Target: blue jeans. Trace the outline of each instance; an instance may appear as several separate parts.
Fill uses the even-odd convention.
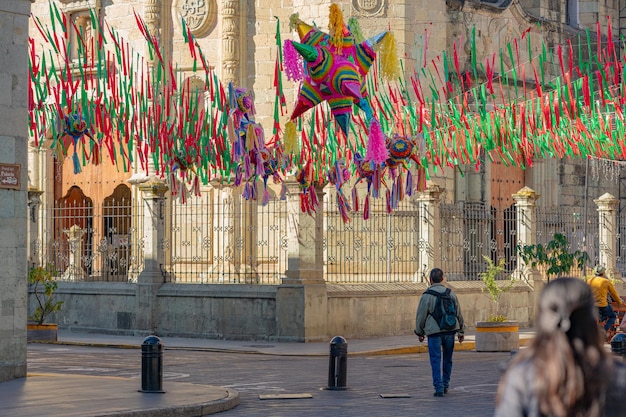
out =
[[[436,392],[441,393],[448,388],[451,376],[452,366],[452,357],[454,349],[455,337],[455,332],[445,332],[434,334],[428,336],[428,348],[432,373],[433,385]]]
[[[606,322],[604,326],[604,330],[606,331],[612,327],[616,320],[616,314],[613,309],[610,303],[605,307],[599,307],[599,314],[601,322],[606,320]]]

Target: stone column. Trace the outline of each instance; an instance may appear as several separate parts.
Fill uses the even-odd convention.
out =
[[[418,252],[417,256],[418,262],[418,268],[413,277],[413,282],[428,282],[428,274],[430,270],[436,267],[441,267],[441,251],[437,249],[439,245],[441,233],[440,208],[440,200],[444,189],[435,184],[429,184],[425,191],[418,193],[415,199],[418,209],[419,233]]]
[[[150,33],[156,39],[159,44],[161,44],[161,34],[160,30],[161,24],[161,2],[158,0],[146,0],[145,7],[145,12],[144,19],[146,26]],[[152,61],[156,60],[155,56]]]
[[[82,266],[82,253],[83,249],[82,244],[82,239],[85,233],[86,232],[77,225],[73,225],[69,230],[64,230],[64,233],[68,236],[69,252],[69,263],[68,267],[64,272],[61,278],[62,280],[71,281],[79,281],[83,280],[85,275]]]
[[[241,50],[240,37],[240,32],[244,26],[241,20],[240,4],[239,0],[224,0],[223,5],[222,38],[222,79],[226,85],[231,82],[235,85],[240,85],[240,64],[239,51]]]
[[[597,210],[599,214],[599,264],[605,266],[607,272],[607,276],[611,278],[621,280],[621,272],[616,268],[617,255],[617,212],[619,205],[619,200],[609,193],[605,193],[597,199],[593,200],[597,206]]]
[[[35,189],[28,189],[28,211],[29,215],[28,230],[28,240],[27,245],[28,261],[29,267],[34,266],[40,266],[40,249],[42,244],[39,239],[39,228],[38,224],[39,218],[39,210],[41,203],[41,199],[42,191]]]
[[[527,246],[536,244],[536,230],[537,226],[536,211],[536,201],[541,196],[532,189],[528,187],[524,187],[511,197],[516,201],[516,220],[517,246]],[[531,285],[533,285],[534,293],[534,301],[532,306],[530,315],[531,319],[535,316],[534,312],[539,300],[539,295],[544,285],[543,278],[536,268],[531,268],[524,263],[520,256],[517,256],[517,265],[515,270],[512,274],[513,278],[519,280],[524,280]]]
[[[300,188],[297,182],[291,180],[287,182],[288,192],[289,233],[288,238],[288,262],[286,275],[278,289],[277,298],[278,335],[280,340],[305,342],[327,340],[327,291],[323,273],[324,258],[323,253],[323,223],[324,212],[322,187],[316,189],[319,205],[315,214],[311,215],[301,212],[299,198]]]
[[[165,281],[164,272],[165,252],[164,248],[166,240],[165,229],[165,194],[168,190],[167,185],[156,177],[148,177],[142,182],[136,180],[131,183],[139,188],[143,202],[143,223],[141,227],[143,231],[143,246],[144,268],[139,274],[137,281],[137,304],[135,328],[141,332],[155,334],[158,326],[157,317],[158,312],[157,291]]]
[[[516,222],[517,246],[528,246],[536,244],[536,201],[541,196],[532,189],[528,187],[524,187],[511,197],[516,201]],[[530,278],[530,269],[524,263],[522,259],[518,256],[516,269],[512,275],[517,279]]]
[[[0,141],[2,148],[0,155],[0,164],[20,165],[19,178],[15,188],[0,188],[0,257],[2,264],[0,275],[0,381],[25,377],[27,370],[27,341],[26,334],[27,312],[27,276],[28,272],[27,233],[28,212],[27,208],[28,116],[28,30],[31,2],[27,0],[0,1],[0,19],[2,26],[0,33],[0,48],[3,58],[0,62],[0,89],[2,96],[0,103]]]

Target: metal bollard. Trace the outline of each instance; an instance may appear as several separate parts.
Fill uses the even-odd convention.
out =
[[[163,345],[159,337],[151,335],[144,339],[141,347],[142,355],[142,379],[141,392],[152,393],[165,393],[162,389],[162,377],[163,373],[162,368],[162,361]]]
[[[327,389],[332,390],[343,390],[347,389],[346,385],[347,377],[347,359],[348,349],[347,341],[342,336],[335,336],[330,343],[329,370],[328,381],[328,385]]]

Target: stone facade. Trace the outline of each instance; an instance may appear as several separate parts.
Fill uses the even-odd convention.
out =
[[[28,20],[30,12],[30,2],[26,0],[8,0],[0,3],[0,52],[4,58],[0,66],[0,144],[0,166],[5,164],[19,165],[18,189],[0,187],[0,257],[3,261],[2,273],[0,277],[0,381],[18,378],[26,376],[27,266],[26,262],[27,222],[26,214],[27,198],[27,148],[28,116],[27,110],[28,74]]]
[[[91,8],[123,37],[134,50],[147,57],[147,48],[133,16],[134,10],[142,15],[151,34],[158,39],[166,60],[171,59],[177,68],[191,76],[192,60],[182,34],[181,17],[185,17],[203,52],[224,84],[230,82],[251,89],[255,95],[256,121],[263,126],[269,139],[273,123],[275,92],[272,84],[277,50],[275,38],[278,21],[282,40],[294,38],[288,27],[289,16],[296,11],[302,20],[312,22],[322,28],[327,27],[330,1],[314,2],[295,0],[284,2],[270,0],[258,3],[235,0],[176,0],[169,2],[150,0],[115,2],[96,0],[55,0],[71,18],[79,19]],[[472,49],[468,40],[476,36],[475,49],[479,60],[496,53],[527,30],[539,35],[532,46],[536,52],[541,50],[541,42],[551,48],[589,29],[595,34],[596,22],[600,22],[603,36],[607,33],[607,17],[618,26],[618,2],[526,0],[503,2],[504,8],[494,7],[494,2],[457,0],[443,2],[370,0],[336,0],[347,19],[351,16],[359,17],[365,36],[390,28],[396,38],[399,56],[403,59],[406,73],[411,74],[424,63],[434,60],[445,50],[449,53],[456,47],[462,72],[470,68]],[[557,160],[546,159],[523,171],[485,160],[479,172],[473,167],[461,167],[463,171],[446,168],[432,173],[432,180],[447,192],[442,198],[446,201],[481,201],[500,210],[512,205],[511,194],[527,184],[544,196],[539,205],[549,207],[581,205],[581,198],[597,198],[601,191],[619,195],[619,177],[597,187],[604,177],[591,175],[583,160]],[[70,187],[77,185],[95,201],[101,201],[118,185],[126,182],[132,175],[110,166],[86,167],[80,177],[73,174],[70,160],[55,170],[50,156],[40,156],[37,161],[38,168],[30,167],[30,182],[35,189],[51,191],[52,183],[57,183],[54,194],[49,192],[43,197],[45,205],[66,194]],[[284,79],[283,88],[289,109],[281,118],[282,126],[287,120],[290,106],[296,101],[297,84]],[[48,19],[48,0],[34,0],[33,13],[45,24]],[[37,45],[41,35],[31,26],[30,34]],[[525,44],[518,58],[521,62],[527,60]],[[503,54],[504,65],[511,66],[510,58]],[[529,80],[533,71],[528,65],[526,75]],[[139,190],[134,190],[133,198],[139,198]],[[550,77],[551,68],[545,68],[546,74]]]
[[[303,214],[298,223],[309,241],[302,249],[300,241],[290,245],[290,268],[281,286],[270,297],[266,288],[262,292],[225,289],[217,296],[204,287],[198,294],[206,292],[208,298],[194,302],[195,309],[188,310],[179,295],[185,289],[159,283],[158,238],[147,242],[152,264],[140,276],[136,287],[123,287],[124,296],[98,299],[92,289],[78,284],[60,287],[59,293],[66,301],[60,325],[95,330],[122,330],[148,332],[158,329],[163,333],[202,334],[217,337],[250,337],[305,341],[324,339],[336,333],[352,336],[395,334],[409,329],[421,286],[404,288],[400,297],[395,290],[360,291],[354,288],[344,290],[325,285],[322,274],[321,229],[316,225],[305,226],[312,220]],[[303,20],[327,28],[330,1],[274,0],[255,2],[240,0],[174,0],[170,2],[151,0],[108,1],[102,0],[56,0],[63,11],[76,16],[92,8],[127,41],[134,50],[148,56],[145,42],[136,26],[133,11],[142,14],[150,33],[160,41],[166,61],[171,58],[179,70],[191,76],[192,61],[183,39],[180,17],[184,16],[192,23],[190,27],[209,62],[224,83],[231,81],[255,92],[256,121],[265,126],[267,138],[271,136],[275,91],[272,85],[276,56],[276,27],[279,19],[282,40],[294,37],[288,30],[289,16],[296,11]],[[411,73],[424,62],[433,61],[443,50],[450,51],[457,45],[462,69],[469,70],[471,47],[468,41],[475,29],[477,54],[483,58],[494,53],[528,29],[539,34],[547,46],[552,47],[579,33],[580,27],[595,30],[595,23],[609,16],[617,23],[617,2],[611,2],[532,0],[517,0],[502,10],[488,6],[494,2],[453,0],[435,2],[422,0],[336,0],[346,17],[358,16],[366,36],[391,28],[396,37],[399,55],[405,58],[405,70]],[[545,160],[524,171],[518,170],[502,181],[506,168],[485,161],[481,170],[463,166],[463,173],[447,168],[433,173],[431,189],[446,190],[436,197],[445,202],[462,201],[477,202],[501,208],[514,203],[510,195],[527,184],[544,196],[537,204],[548,206],[582,206],[586,189],[589,201],[599,196],[601,178],[588,175],[587,166],[579,161]],[[72,173],[70,160],[55,169],[50,154],[31,158],[37,165],[29,167],[30,185],[45,192],[42,203],[50,205],[77,183],[86,194],[100,201],[118,184],[132,183],[133,200],[145,201],[148,212],[157,205],[156,197],[146,194],[146,178],[129,180],[132,174],[87,167],[79,177]],[[98,314],[73,292],[94,295],[93,305],[110,302],[120,307],[118,317],[83,317]],[[470,318],[478,320],[484,308],[476,288],[459,288]],[[514,297],[512,301],[519,302],[517,318],[526,324],[530,321],[532,305],[530,289],[522,288],[523,297]],[[46,24],[49,0],[34,0],[33,12]],[[296,101],[297,85],[286,80],[283,89],[289,107]],[[208,321],[187,320],[199,311],[211,311]],[[578,21],[573,24],[568,7],[575,3],[579,6]],[[602,182],[602,190],[619,196],[617,180],[613,189]],[[436,260],[426,254],[420,254],[429,266],[436,266]],[[433,201],[432,197],[418,202],[426,209]],[[384,313],[386,319],[378,322],[370,319]],[[31,28],[31,35],[37,43],[40,34]],[[430,238],[437,235],[437,229],[428,230]],[[241,300],[234,309],[230,299]],[[223,317],[229,317],[233,320],[225,325]]]

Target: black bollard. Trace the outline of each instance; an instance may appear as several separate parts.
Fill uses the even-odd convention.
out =
[[[141,392],[150,393],[165,393],[162,389],[162,377],[163,373],[162,368],[162,360],[163,346],[159,337],[151,335],[144,339],[141,347],[142,353],[142,379]]]
[[[327,389],[332,390],[343,390],[347,389],[346,385],[347,379],[347,361],[348,349],[347,341],[342,336],[335,336],[330,343],[329,370],[328,381],[328,385]]]

